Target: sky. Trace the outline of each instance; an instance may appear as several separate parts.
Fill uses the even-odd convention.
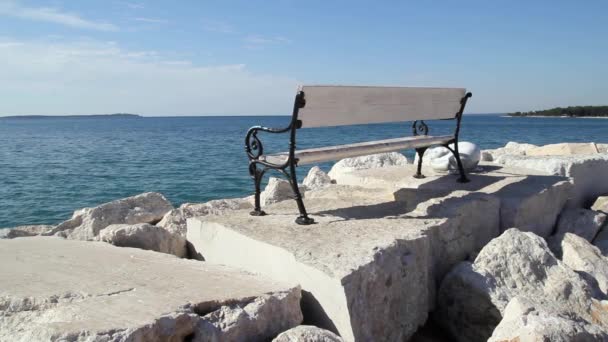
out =
[[[517,1],[454,1],[262,0],[98,1],[56,0],[52,1],[0,0],[0,115],[60,115],[118,113],[135,113],[148,116],[199,115],[289,115],[297,86],[301,84],[322,84],[463,87],[474,93],[466,113],[496,113],[534,110],[573,105],[608,105],[608,1]]]

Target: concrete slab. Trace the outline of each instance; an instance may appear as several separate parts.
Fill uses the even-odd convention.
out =
[[[289,285],[257,275],[224,266],[180,259],[170,255],[137,249],[115,247],[105,243],[67,240],[53,237],[29,237],[0,241],[0,341],[94,340],[175,341],[188,337],[196,341],[205,338],[231,336],[239,329],[249,329],[250,340],[269,339],[281,332],[299,324],[302,318],[299,306],[300,292],[297,285]],[[216,310],[242,310],[248,305],[271,306],[272,316],[266,311],[248,317],[250,322],[232,321],[231,332],[218,326],[221,322],[213,316]],[[256,332],[248,326],[252,320],[258,324]]]
[[[268,275],[278,280],[300,283],[304,291],[303,304],[305,319],[316,319],[315,324],[338,333],[347,341],[362,340],[402,341],[408,339],[426,320],[428,312],[433,309],[436,288],[442,273],[474,252],[480,240],[486,239],[487,231],[498,233],[498,219],[499,202],[484,194],[478,194],[465,200],[445,199],[440,206],[446,209],[429,208],[417,212],[416,217],[410,216],[409,210],[402,202],[391,200],[392,194],[388,189],[377,189],[332,185],[322,190],[306,192],[307,209],[318,223],[308,226],[300,226],[294,223],[297,211],[294,201],[281,202],[267,207],[268,216],[252,218],[247,211],[237,211],[228,216],[213,216],[189,219],[187,239],[207,261],[235,266]],[[468,224],[464,219],[473,208],[486,212],[480,225]]]

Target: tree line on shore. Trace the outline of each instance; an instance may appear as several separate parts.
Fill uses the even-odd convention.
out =
[[[608,106],[571,106],[569,107],[558,107],[550,109],[536,111],[520,112],[508,113],[509,116],[554,116],[585,117],[608,117]]]

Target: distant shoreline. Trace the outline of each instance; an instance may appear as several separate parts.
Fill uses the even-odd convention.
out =
[[[503,115],[500,117],[517,118],[557,118],[570,119],[574,118],[591,119],[608,119],[608,117],[606,116],[563,116],[541,115]]]
[[[39,119],[62,118],[121,118],[142,118],[142,116],[137,114],[119,113],[114,114],[103,114],[81,115],[22,115],[4,116],[0,116],[0,119]]]

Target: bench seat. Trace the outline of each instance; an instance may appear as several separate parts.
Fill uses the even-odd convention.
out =
[[[372,154],[396,151],[449,143],[453,141],[455,137],[454,135],[445,135],[443,136],[414,136],[350,144],[308,149],[300,150],[295,150],[295,157],[298,165],[318,163]],[[288,162],[289,152],[280,153],[260,156],[260,160],[273,164],[278,165]]]

